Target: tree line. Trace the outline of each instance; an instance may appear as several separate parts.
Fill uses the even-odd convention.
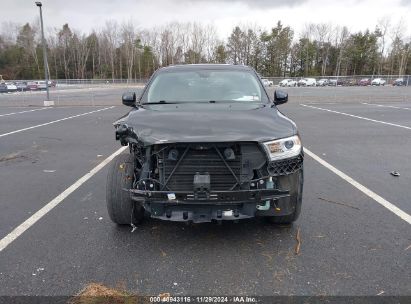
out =
[[[254,67],[261,75],[287,77],[314,76],[377,75],[398,75],[411,74],[411,37],[405,37],[406,29],[401,22],[395,26],[388,18],[379,21],[374,30],[351,32],[346,27],[329,24],[309,24],[297,35],[290,26],[285,26],[279,21],[268,31],[257,26],[239,25],[234,27],[228,37],[220,38],[214,26],[195,23],[183,23],[173,22],[161,27],[141,29],[128,22],[120,24],[115,21],[107,21],[102,28],[86,33],[72,28],[66,23],[61,28],[49,29],[46,35],[50,78],[55,79],[147,79],[157,68],[173,64],[216,63],[245,64]],[[3,23],[0,29],[0,73],[6,79],[42,79],[44,74],[41,40],[39,26],[35,23],[20,25],[12,23]]]

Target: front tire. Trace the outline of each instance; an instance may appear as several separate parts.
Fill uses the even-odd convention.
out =
[[[121,225],[137,224],[141,222],[144,216],[144,208],[139,204],[131,199],[129,192],[122,190],[132,188],[134,177],[134,158],[132,154],[121,154],[114,159],[109,169],[106,187],[106,197],[107,209],[110,219],[115,223]]]

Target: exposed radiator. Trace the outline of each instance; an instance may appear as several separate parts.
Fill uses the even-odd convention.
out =
[[[164,183],[168,178],[167,188],[174,191],[193,191],[193,180],[196,173],[204,174],[208,173],[210,177],[211,190],[228,190],[233,189],[237,182],[235,178],[224,162],[228,164],[234,174],[239,178],[241,171],[241,154],[239,146],[233,145],[228,147],[233,148],[235,155],[235,159],[231,160],[224,158],[224,151],[226,147],[218,147],[221,157],[213,144],[208,144],[200,149],[198,145],[190,145],[184,156],[187,146],[178,146],[173,148],[178,150],[179,157],[175,160],[170,160],[167,155],[171,148],[164,150],[162,162],[162,168],[164,175]],[[181,157],[183,157],[172,175],[169,180],[170,175],[179,161]]]

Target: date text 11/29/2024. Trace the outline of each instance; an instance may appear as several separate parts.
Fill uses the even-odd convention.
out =
[[[149,298],[150,303],[257,303],[258,301],[256,297],[244,296],[170,296],[169,294],[161,295]]]

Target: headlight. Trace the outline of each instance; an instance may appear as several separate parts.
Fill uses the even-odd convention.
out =
[[[299,155],[301,151],[302,146],[301,141],[298,135],[290,137],[272,141],[263,143],[266,150],[269,156],[271,161],[272,161],[294,157]]]

